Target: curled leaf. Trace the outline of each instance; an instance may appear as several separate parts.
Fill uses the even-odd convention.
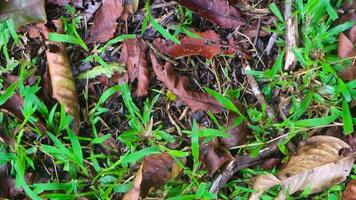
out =
[[[48,68],[51,80],[52,86],[52,94],[53,98],[57,100],[61,104],[63,103],[66,111],[74,117],[74,118],[79,119],[80,117],[79,105],[78,100],[77,93],[74,80],[71,69],[68,59],[64,43],[52,42],[48,42],[47,47],[46,55]],[[58,33],[63,32],[63,27],[61,21],[56,21],[55,23]]]
[[[178,3],[187,8],[195,12],[200,16],[209,20],[215,23],[223,28],[234,28],[241,25],[245,24],[242,20],[239,12],[235,7],[231,6],[227,0],[176,0]]]
[[[296,155],[292,155],[286,166],[275,176],[271,174],[263,175],[257,177],[253,189],[258,191],[250,195],[250,200],[258,200],[263,192],[276,185],[281,185],[282,188],[277,199],[281,200],[286,198],[286,192],[293,194],[298,191],[302,191],[307,187],[311,189],[311,193],[316,193],[332,185],[342,183],[349,174],[352,168],[352,166],[355,160],[354,155],[345,156],[339,155],[340,150],[352,148],[347,143],[337,138],[329,136],[315,136],[310,138],[304,143],[299,146]]]
[[[342,195],[342,200],[356,200],[356,180],[351,180],[347,185]]]
[[[176,74],[171,64],[168,62],[163,66],[157,59],[152,51],[150,51],[150,56],[152,64],[153,69],[158,79],[163,82],[166,87],[176,95],[194,111],[210,111],[216,113],[222,111],[221,105],[211,96],[205,93],[201,92],[192,91],[190,87],[190,83],[189,78],[185,76],[181,77]]]
[[[27,24],[35,23],[40,22],[44,22],[47,20],[45,11],[44,0],[10,0],[12,1],[4,0],[0,0],[0,21],[2,21],[9,18],[13,19],[15,27],[17,28]]]
[[[228,161],[233,159],[229,151],[222,146],[220,144],[217,140],[214,140],[200,146],[200,154],[199,152],[201,162],[207,167],[210,176],[211,176],[222,166]]]
[[[113,37],[117,26],[117,21],[116,23],[117,18],[121,16],[123,9],[123,4],[122,0],[103,0],[102,3],[101,7],[96,11],[94,19],[94,23],[92,27],[91,27],[89,31],[89,35],[85,38],[86,42],[91,43],[97,42],[101,43],[105,42]]]
[[[126,40],[123,44],[120,58],[120,62],[126,64],[129,77],[130,81],[133,82],[137,79],[137,84],[136,95],[140,97],[147,96],[148,92],[149,80],[149,72],[148,70],[145,50],[146,52],[147,47],[145,43],[142,39],[138,39],[134,39]]]
[[[180,173],[181,169],[177,164],[173,158],[167,153],[162,153],[160,154],[147,156],[144,160],[143,163],[137,173],[134,182],[134,186],[129,192],[125,194],[123,200],[138,200],[140,197],[145,198],[148,194],[151,189],[160,187],[170,180],[175,178]]]

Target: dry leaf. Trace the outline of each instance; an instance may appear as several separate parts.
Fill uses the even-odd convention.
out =
[[[152,64],[153,69],[158,79],[163,82],[165,86],[177,96],[185,103],[194,111],[210,111],[216,113],[222,111],[222,107],[214,98],[207,94],[202,92],[192,91],[190,87],[191,84],[188,77],[180,77],[175,73],[171,63],[167,62],[164,66],[159,62],[152,51],[150,51],[150,56]]]
[[[205,144],[200,145],[200,154],[199,152],[201,162],[207,167],[209,174],[209,176],[211,176],[222,166],[228,161],[233,159],[229,151],[222,146],[220,144],[216,139]]]
[[[131,83],[137,80],[137,84],[136,95],[140,97],[147,96],[148,92],[149,80],[149,72],[148,70],[145,50],[146,52],[147,47],[145,43],[142,39],[138,39],[134,39],[126,40],[123,44],[120,58],[120,62],[126,64],[129,77]]]
[[[148,194],[151,189],[160,187],[170,180],[175,178],[180,173],[181,169],[174,160],[168,153],[161,153],[163,154],[151,155],[147,156],[144,160],[143,163],[137,173],[134,182],[134,186],[129,192],[125,194],[123,200],[138,200],[140,197],[145,198]]]
[[[155,39],[153,43],[155,47],[161,51],[161,52],[174,58],[180,58],[182,57],[196,55],[211,59],[216,56],[223,53],[226,54],[234,54],[236,51],[234,41],[230,39],[229,42],[229,49],[225,50],[222,49],[223,45],[219,44],[221,43],[220,37],[217,33],[212,30],[210,30],[203,32],[193,32],[198,35],[202,38],[195,38],[188,36],[186,36],[180,40],[181,44],[176,44],[172,42],[161,39]]]
[[[177,2],[183,6],[195,12],[200,16],[209,20],[215,23],[223,28],[234,28],[238,26],[246,24],[242,21],[242,20],[238,11],[235,7],[231,6],[227,0],[176,0],[176,2]]]
[[[57,100],[61,104],[63,103],[66,111],[70,114],[76,119],[80,119],[80,111],[76,89],[75,84],[70,65],[68,59],[64,43],[52,42],[47,43],[47,49],[46,53],[47,63],[52,85],[52,94],[53,98]],[[63,34],[63,29],[61,21],[56,21],[55,24],[58,32]]]
[[[45,10],[44,4],[44,0],[10,0],[12,1],[6,0],[0,0],[0,21],[7,19],[12,18],[14,22],[16,28],[18,28],[24,25],[40,22],[44,22],[47,20]]]
[[[103,0],[102,3],[101,7],[99,8],[95,14],[93,26],[90,28],[89,33],[85,40],[89,43],[93,43],[97,42],[101,43],[105,42],[113,37],[117,26],[117,21],[116,23],[117,18],[121,16],[123,9],[123,5],[122,0]]]
[[[341,58],[348,58],[356,56],[356,50],[353,46],[353,42],[355,42],[356,41],[351,41],[344,33],[340,33],[339,36],[338,55]],[[354,80],[356,77],[356,63],[354,60],[352,66],[345,69],[338,74],[345,80]]]
[[[347,185],[342,195],[342,200],[356,200],[356,180],[351,180]]]
[[[224,147],[229,148],[240,145],[243,145],[245,141],[246,137],[246,136],[250,134],[250,130],[248,129],[248,125],[246,121],[241,122],[241,124],[235,127],[234,128],[234,123],[237,116],[235,113],[233,113],[229,112],[227,127],[229,128],[227,132],[227,133],[231,135],[231,137],[221,139],[221,143]]]
[[[258,200],[263,192],[276,185],[281,185],[282,188],[277,199],[279,200],[286,199],[286,190],[289,194],[293,194],[298,191],[301,191],[308,187],[311,187],[311,193],[317,193],[330,186],[336,184],[343,182],[349,174],[352,168],[355,158],[348,156],[345,157],[339,154],[340,150],[352,148],[347,143],[335,137],[327,136],[315,136],[310,138],[304,143],[299,146],[296,155],[292,155],[286,166],[275,176],[271,174],[258,176],[252,189],[259,191],[253,193],[250,198],[250,200]]]
[[[14,93],[12,97],[5,102],[4,104],[0,106],[0,108],[3,108],[7,110],[16,116],[17,118],[22,119],[23,119],[23,116],[21,111],[23,108],[24,100],[22,96],[20,96],[20,94],[16,92],[17,93]]]

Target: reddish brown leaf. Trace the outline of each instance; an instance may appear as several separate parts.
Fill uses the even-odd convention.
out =
[[[174,71],[172,65],[168,62],[163,66],[157,59],[152,51],[150,51],[150,56],[152,64],[153,69],[158,79],[163,82],[166,87],[176,95],[194,111],[210,111],[215,113],[219,112],[223,109],[218,102],[214,98],[207,94],[200,92],[192,91],[190,87],[191,84],[188,77],[183,76],[183,77],[178,76]]]
[[[277,166],[280,163],[280,159],[278,158],[271,158],[266,160],[262,163],[262,167],[267,170],[270,170]]]
[[[20,94],[16,92],[13,96],[2,105],[0,107],[5,109],[12,113],[13,114],[18,118],[21,119],[23,119],[23,116],[21,110],[23,107],[24,101],[23,97],[19,95]]]
[[[101,43],[105,42],[113,37],[117,26],[117,21],[116,23],[117,18],[121,16],[123,9],[123,5],[122,0],[103,0],[101,7],[96,12],[93,25],[89,31],[89,35],[85,39],[88,43],[92,43],[97,42]]]
[[[228,150],[221,146],[219,142],[216,140],[214,140],[202,145],[200,145],[200,159],[203,164],[207,167],[210,177],[211,176],[222,166],[228,161],[233,159],[233,158]]]
[[[52,85],[52,94],[53,98],[57,100],[60,104],[64,103],[65,110],[75,118],[78,119],[80,118],[80,111],[76,89],[70,65],[68,59],[64,43],[52,42],[47,43],[47,49],[46,53],[47,63]],[[55,24],[58,32],[63,34],[63,29],[61,21],[56,21]]]
[[[144,160],[139,170],[136,175],[134,182],[134,186],[129,192],[125,194],[123,200],[138,200],[140,196],[145,199],[151,189],[160,187],[170,180],[175,178],[180,173],[181,169],[174,160],[168,153],[161,153],[163,154],[151,155],[147,156]]]
[[[342,196],[342,200],[356,200],[356,180],[351,180],[347,185],[344,191]]]
[[[176,0],[178,3],[187,8],[195,12],[200,16],[209,20],[215,23],[223,28],[234,28],[238,26],[243,25],[244,23],[241,19],[240,14],[237,9],[229,4],[227,0]]]
[[[221,140],[221,144],[227,148],[229,148],[240,145],[244,144],[246,137],[250,132],[250,131],[248,128],[247,122],[243,122],[238,126],[235,127],[233,126],[236,116],[234,117],[229,117],[228,122],[228,127],[230,127],[230,129],[226,132],[232,136],[228,138],[222,138]]]
[[[127,64],[127,70],[129,77],[131,83],[137,80],[137,84],[136,95],[140,97],[147,96],[148,92],[149,80],[149,73],[146,60],[146,54],[145,52],[147,48],[145,42],[141,39],[129,39],[131,40],[126,40],[123,44],[120,58],[120,62]]]
[[[353,46],[353,44],[352,42],[345,34],[341,33],[340,32],[339,37],[338,56],[341,58],[347,58],[356,56],[356,50]],[[340,72],[339,75],[345,80],[354,80],[356,77],[356,63],[354,62],[353,61],[353,65]]]
[[[202,37],[200,39],[187,36],[180,40],[181,44],[174,44],[171,42],[166,41],[162,39],[156,39],[154,42],[155,47],[165,54],[169,55],[174,58],[177,58],[185,56],[198,55],[203,56],[210,59],[221,53],[222,53],[220,42],[220,36],[212,30],[210,30],[203,32],[199,33],[198,31],[194,33]]]

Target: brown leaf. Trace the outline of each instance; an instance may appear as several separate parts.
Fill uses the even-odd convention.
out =
[[[352,42],[344,33],[340,33],[339,36],[338,52],[338,56],[341,58],[347,58],[356,56],[356,49],[353,47],[353,43]],[[352,66],[345,69],[338,74],[345,80],[354,80],[356,77],[356,62],[353,61],[353,65]]]
[[[7,110],[16,116],[17,118],[22,119],[23,119],[23,116],[21,110],[23,107],[24,101],[23,97],[19,95],[20,94],[16,92],[16,93],[2,105],[0,107],[5,109]]]
[[[45,24],[46,23],[38,23],[34,24],[30,24],[22,27],[20,29],[21,32],[27,32],[29,37],[33,39],[42,37],[42,36],[46,39],[48,39],[48,33],[49,31]]]
[[[180,40],[181,44],[175,44],[162,39],[156,39],[153,43],[157,49],[158,49],[163,53],[168,55],[174,58],[178,58],[186,56],[197,55],[212,59],[214,57],[222,52],[220,41],[220,36],[212,30],[210,30],[203,32],[193,32],[203,38],[194,38],[187,36]]]
[[[342,200],[356,200],[356,180],[351,180],[347,185],[342,195]]]
[[[229,151],[222,146],[220,144],[216,139],[205,144],[200,145],[200,159],[203,164],[207,167],[209,174],[209,176],[211,176],[222,166],[228,161],[233,159]]]
[[[263,175],[258,176],[254,185],[253,189],[257,191],[251,195],[250,200],[258,200],[263,192],[276,185],[281,185],[282,188],[277,199],[281,200],[286,198],[286,192],[293,194],[298,191],[301,191],[308,187],[311,189],[311,193],[316,193],[332,185],[342,183],[349,174],[355,160],[354,155],[345,156],[345,157],[339,154],[340,150],[352,148],[347,143],[337,138],[329,136],[315,136],[307,139],[307,141],[299,146],[296,155],[292,155],[286,166],[275,176],[271,174]]]
[[[48,67],[52,85],[52,94],[53,98],[57,100],[61,104],[63,103],[66,111],[70,114],[76,119],[80,119],[80,110],[78,100],[77,93],[74,80],[71,69],[68,59],[64,43],[52,42],[48,42],[46,54],[47,62]],[[63,27],[61,21],[56,21],[55,23],[58,33],[63,33]]]
[[[18,28],[24,25],[40,22],[44,22],[47,20],[46,15],[44,3],[44,0],[10,0],[12,1],[6,0],[0,0],[0,21],[7,19],[12,18],[14,22],[16,28]]]
[[[122,0],[103,0],[101,7],[98,9],[95,15],[94,19],[94,23],[90,30],[89,29],[89,34],[86,38],[85,40],[89,43],[93,43],[97,42],[101,43],[105,42],[113,37],[117,26],[117,21],[116,23],[117,18],[121,16],[123,9],[123,5]]]
[[[123,44],[120,58],[120,62],[126,64],[129,77],[131,83],[137,80],[137,84],[136,95],[140,97],[147,96],[148,92],[149,80],[149,72],[148,70],[145,50],[146,52],[147,47],[145,43],[142,39],[138,39],[134,39],[126,40]]]
[[[122,17],[124,20],[128,20],[127,19],[129,15],[133,15],[137,10],[138,8],[139,0],[125,0],[124,10],[123,13]]]
[[[215,23],[223,28],[234,28],[241,25],[245,24],[242,20],[238,11],[235,7],[231,6],[227,0],[176,0],[178,3],[187,8],[195,12],[200,16],[209,20]]]
[[[222,111],[222,107],[214,98],[207,94],[202,92],[192,91],[190,87],[191,84],[188,77],[180,77],[175,73],[171,63],[167,62],[164,66],[159,62],[152,51],[150,51],[150,56],[152,64],[153,69],[158,79],[163,82],[165,86],[177,96],[185,103],[194,111],[210,111],[216,113]]]
[[[138,200],[140,197],[145,198],[148,194],[151,189],[160,187],[170,180],[174,178],[180,174],[181,169],[174,160],[168,153],[163,153],[155,155],[150,155],[145,158],[139,170],[136,175],[134,182],[134,186],[129,192],[125,194],[123,200]]]
[[[221,143],[224,147],[229,148],[240,145],[244,144],[245,140],[247,135],[250,134],[250,130],[248,129],[248,125],[246,121],[241,122],[241,124],[235,127],[234,128],[234,123],[237,116],[235,114],[229,113],[228,124],[229,130],[226,132],[232,136],[228,138],[223,138],[221,139]]]
[[[270,158],[266,160],[261,164],[262,168],[267,169],[265,170],[270,170],[277,166],[280,162],[281,160],[278,158]]]

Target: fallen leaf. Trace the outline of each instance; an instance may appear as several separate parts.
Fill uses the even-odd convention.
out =
[[[124,9],[122,17],[125,20],[127,20],[128,16],[131,15],[132,15],[136,12],[138,8],[139,0],[125,0],[124,3]]]
[[[200,145],[200,154],[199,152],[201,162],[207,167],[209,174],[209,176],[211,176],[221,167],[228,161],[233,159],[229,151],[222,146],[221,145],[216,139],[205,144]]]
[[[147,196],[151,189],[160,187],[170,180],[174,178],[180,174],[181,168],[177,164],[173,158],[167,153],[163,153],[155,155],[150,155],[145,158],[141,166],[136,175],[133,186],[128,193],[127,192],[122,200],[137,200],[141,197],[144,198]]]
[[[11,18],[14,22],[15,27],[18,28],[25,25],[33,23],[42,22],[46,22],[46,15],[44,3],[44,0],[10,0],[12,1],[6,0],[0,0],[0,21]]]
[[[62,6],[69,5],[67,4],[71,5],[75,5],[73,6],[81,8],[83,7],[83,0],[47,0],[46,3],[48,4],[52,4]]]
[[[115,62],[110,62],[112,63],[108,63],[108,66],[104,66],[100,65],[94,67],[78,75],[78,79],[93,79],[101,75],[110,78],[117,73],[122,74],[126,72],[125,68],[124,67],[121,63]]]
[[[18,94],[20,93],[15,92],[13,96],[9,99],[2,105],[1,104],[0,108],[3,108],[7,110],[16,116],[17,118],[22,119],[23,119],[23,116],[21,111],[23,107],[24,101],[23,97]]]
[[[125,63],[127,67],[127,70],[129,77],[131,83],[137,80],[136,96],[140,97],[147,96],[148,92],[149,80],[149,71],[147,66],[146,55],[145,50],[146,52],[147,47],[144,41],[141,39],[134,38],[136,39],[131,39],[127,40],[123,43],[122,48],[120,59],[119,59],[121,63]]]
[[[356,200],[356,180],[351,180],[347,185],[342,195],[342,200]]]
[[[215,23],[221,27],[222,28],[234,28],[245,24],[242,20],[239,12],[235,7],[231,6],[227,0],[174,0],[183,6],[195,12],[200,16],[209,20]]]
[[[166,62],[164,66],[159,62],[152,51],[150,51],[150,56],[152,64],[153,69],[158,79],[163,82],[165,86],[177,96],[185,103],[194,111],[210,111],[216,113],[222,111],[221,105],[211,96],[207,94],[202,92],[192,91],[190,87],[191,84],[188,77],[185,76],[181,77],[175,73],[171,63]]]
[[[42,37],[46,39],[48,39],[48,33],[49,31],[45,24],[45,23],[40,22],[42,23],[31,24],[21,27],[20,30],[22,32],[27,32],[29,37],[33,39]]]
[[[188,36],[185,37],[180,40],[181,44],[176,44],[172,42],[161,39],[156,39],[153,43],[155,47],[161,51],[161,52],[174,58],[178,58],[186,56],[199,55],[211,59],[217,55],[221,54],[223,51],[220,44],[220,37],[217,33],[212,30],[210,30],[203,32],[193,32],[198,35],[202,38],[195,38]]]
[[[254,184],[253,189],[257,191],[250,196],[250,200],[258,200],[263,192],[276,185],[281,185],[282,189],[279,193],[278,200],[286,199],[286,192],[293,194],[298,191],[302,191],[306,188],[310,188],[312,193],[317,193],[330,186],[336,184],[343,182],[349,174],[352,168],[352,166],[355,160],[354,155],[345,156],[339,155],[339,151],[346,148],[347,149],[351,148],[347,143],[337,138],[329,136],[315,136],[307,139],[307,141],[299,146],[296,155],[292,155],[286,166],[275,176],[271,174],[258,176]]]
[[[270,159],[266,159],[261,165],[263,169],[270,170],[277,166],[280,163],[281,159],[277,158],[268,158]]]
[[[356,50],[353,45],[353,43],[344,33],[340,33],[339,36],[338,52],[338,56],[341,58],[348,58],[356,56]],[[339,73],[340,77],[342,77],[343,80],[354,80],[356,77],[356,62],[354,61],[353,60],[353,65],[350,67],[345,68],[344,70]]]
[[[121,16],[123,9],[123,4],[122,0],[103,0],[102,3],[101,7],[96,11],[94,19],[94,23],[90,29],[89,34],[86,38],[86,42],[90,43],[94,43],[96,42],[101,43],[105,42],[113,37],[117,26],[117,21],[116,23],[117,18]]]
[[[80,119],[80,110],[78,100],[77,93],[74,80],[71,69],[68,59],[64,43],[54,42],[48,42],[47,47],[46,55],[48,68],[51,80],[52,86],[52,94],[53,98],[57,100],[61,104],[63,103],[66,111],[70,114],[76,119]],[[56,21],[55,23],[58,33],[63,33],[63,27],[61,21]]]
[[[248,125],[246,121],[241,122],[241,124],[235,127],[234,128],[234,123],[237,116],[233,113],[229,113],[227,127],[229,128],[227,131],[228,134],[232,136],[230,137],[221,139],[221,143],[224,147],[229,148],[244,144],[246,137],[246,136],[250,134],[250,130],[248,129]]]

